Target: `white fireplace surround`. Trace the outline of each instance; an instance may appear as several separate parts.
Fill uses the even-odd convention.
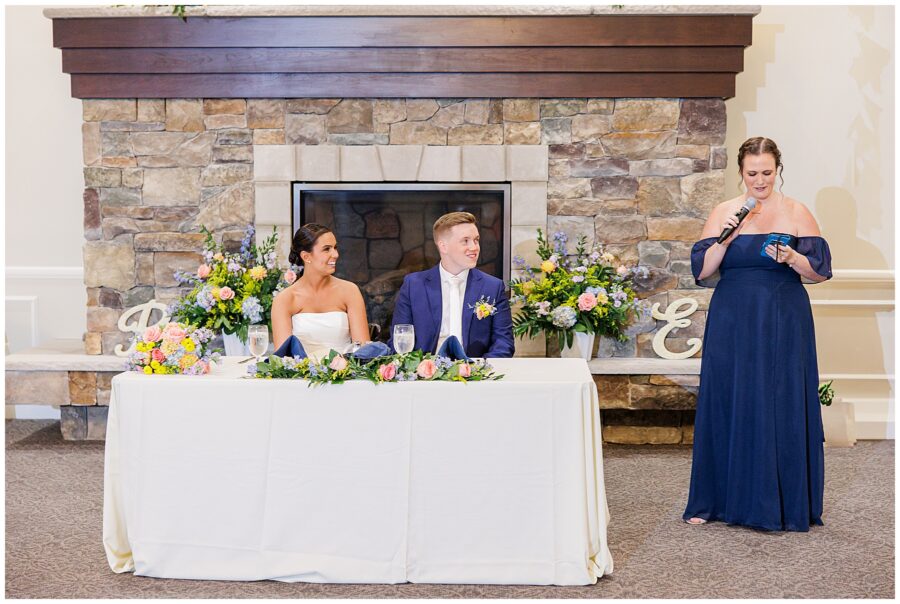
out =
[[[536,264],[536,228],[547,229],[548,145],[479,145],[457,146],[397,145],[346,146],[328,145],[254,145],[255,222],[258,238],[265,238],[275,226],[279,233],[279,255],[283,262],[290,248],[292,198],[291,185],[292,181],[335,182],[511,183],[510,213],[510,257],[521,255],[530,263]],[[543,356],[544,338],[532,340],[517,341],[517,353]]]

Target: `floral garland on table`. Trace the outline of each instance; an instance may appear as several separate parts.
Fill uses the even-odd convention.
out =
[[[492,366],[484,359],[452,361],[448,358],[418,351],[381,357],[368,361],[360,361],[352,357],[348,358],[333,350],[318,362],[308,358],[283,357],[272,356],[265,362],[261,362],[247,370],[253,377],[268,379],[307,379],[311,385],[338,384],[351,380],[367,380],[377,384],[388,382],[427,381],[456,381],[460,382],[501,380],[503,375],[494,373]]]
[[[142,372],[146,374],[177,374],[196,375],[205,374],[210,371],[210,363],[219,359],[219,353],[211,350],[209,344],[215,334],[210,330],[170,321],[162,329],[158,326],[149,327],[138,340],[133,351],[127,361],[127,370]]]
[[[571,347],[575,332],[595,334],[626,340],[625,330],[639,314],[646,315],[648,310],[635,295],[632,282],[635,276],[648,277],[647,267],[614,267],[615,257],[595,244],[589,252],[586,248],[586,237],[582,236],[577,243],[574,256],[568,255],[566,246],[568,238],[564,232],[558,232],[553,235],[553,247],[545,240],[542,230],[537,229],[537,253],[542,262],[538,268],[528,267],[521,256],[514,257],[514,264],[527,276],[509,281],[512,293],[511,302],[521,304],[521,308],[513,319],[513,333],[518,336],[526,335],[533,339],[540,331],[556,335],[561,349],[564,343]]]
[[[284,271],[277,267],[275,249],[277,242],[276,231],[258,247],[255,242],[255,227],[248,225],[238,254],[227,253],[222,246],[215,243],[212,233],[203,225],[200,230],[206,235],[204,261],[198,268],[195,275],[177,271],[174,276],[180,284],[193,286],[192,290],[169,307],[169,314],[175,319],[200,327],[204,327],[229,334],[237,334],[240,340],[246,343],[249,325],[259,323],[268,324],[273,299],[278,292],[295,281],[298,275],[292,270]]]

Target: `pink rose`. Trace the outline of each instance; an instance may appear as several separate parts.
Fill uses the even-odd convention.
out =
[[[378,374],[381,379],[385,381],[389,381],[393,380],[396,375],[396,366],[392,363],[388,364],[382,365],[378,368]]]
[[[297,276],[295,272],[291,270],[287,270],[284,274],[284,278],[287,284],[292,284],[296,281],[297,277]]]
[[[206,279],[211,272],[211,267],[205,264],[202,264],[198,267],[197,274],[200,279]]]
[[[162,335],[162,330],[157,326],[151,326],[144,331],[143,338],[144,341],[153,342],[157,342],[161,339]]]
[[[177,323],[168,323],[163,330],[163,337],[168,340],[179,342],[186,336],[186,331]]]
[[[235,295],[234,291],[230,287],[226,286],[219,289],[219,296],[222,301],[233,299]]]
[[[330,362],[329,366],[332,370],[339,371],[343,370],[347,368],[348,362],[342,355],[338,354]]]
[[[471,365],[467,364],[468,363],[464,363],[459,365],[458,369],[458,373],[460,377],[465,378],[469,378],[471,375]]]
[[[198,374],[204,374],[209,373],[210,368],[208,363],[199,359],[195,365]]]
[[[161,363],[165,361],[166,358],[162,351],[158,348],[154,348],[151,353],[151,357],[152,359]]]
[[[431,359],[426,359],[421,361],[417,367],[416,372],[418,376],[424,379],[429,379],[433,377],[437,370],[435,363]]]
[[[590,292],[586,292],[581,294],[578,298],[578,306],[581,311],[589,311],[596,307],[598,302],[596,296]]]

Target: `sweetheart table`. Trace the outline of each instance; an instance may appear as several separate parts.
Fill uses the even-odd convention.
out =
[[[586,363],[580,359],[491,359],[504,380],[489,382],[413,382],[376,384],[359,381],[310,388],[305,380],[246,379],[246,366],[226,357],[224,364],[205,376],[177,376],[124,373],[113,378],[105,449],[103,542],[111,569],[151,577],[221,580],[274,580],[332,583],[442,583],[587,585],[614,569],[607,543],[608,511],[605,494],[597,392]]]

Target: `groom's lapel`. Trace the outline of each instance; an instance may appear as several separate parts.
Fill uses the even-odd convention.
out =
[[[433,321],[432,330],[434,334],[438,334],[440,329],[441,321],[442,303],[441,280],[438,266],[435,267],[426,271],[425,278],[425,290],[428,305],[431,311],[432,323]],[[436,345],[437,339],[435,338],[432,344]]]
[[[483,274],[475,268],[469,270],[462,311],[462,332],[464,336],[463,346],[467,346],[470,339],[469,333],[472,328],[474,315],[474,306],[481,293]]]

